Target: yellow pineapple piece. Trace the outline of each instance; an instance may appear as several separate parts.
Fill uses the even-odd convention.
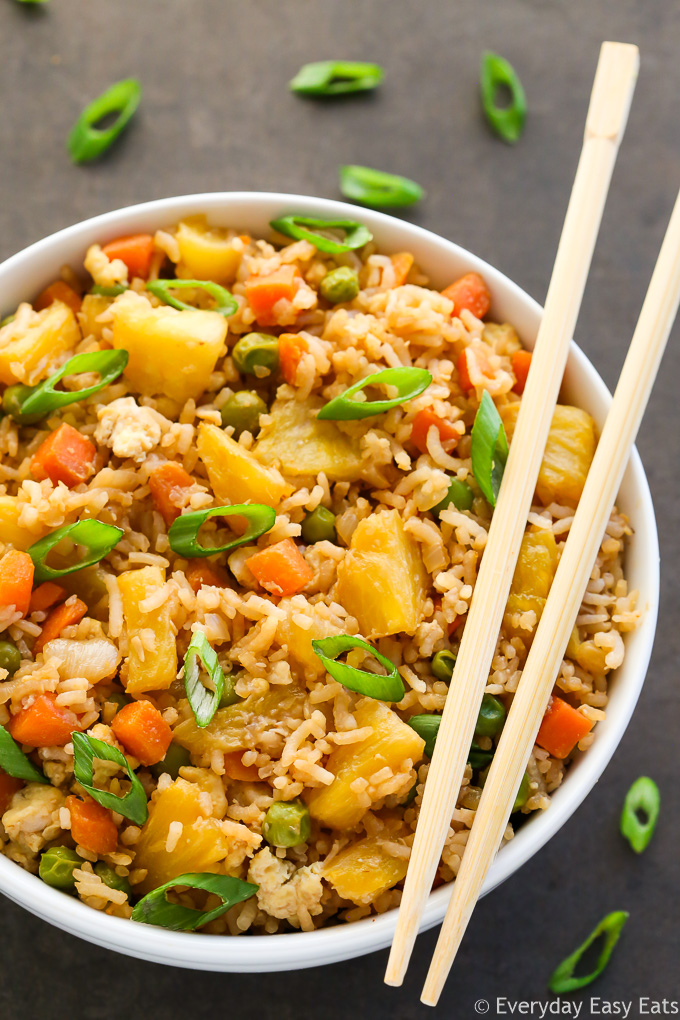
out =
[[[17,383],[34,384],[50,375],[63,354],[72,351],[81,339],[81,334],[73,311],[64,303],[56,301],[42,311],[23,313],[27,306],[21,306],[14,321],[0,329],[0,382],[10,385]]]
[[[552,531],[542,530],[523,534],[520,551],[513,578],[507,605],[507,613],[523,613],[533,610],[539,620],[557,568],[558,556],[557,545]],[[528,632],[521,628],[516,632],[521,636],[525,636]]]
[[[361,476],[362,458],[358,442],[345,434],[332,421],[317,421],[315,414],[323,405],[323,401],[317,398],[309,398],[303,401],[289,400],[276,400],[270,410],[271,422],[265,426],[254,448],[255,455],[265,464],[276,464],[286,476],[317,476],[321,471],[332,481],[355,481]]]
[[[134,390],[148,396],[162,394],[180,403],[192,398],[197,400],[207,387],[219,356],[224,353],[227,328],[225,317],[213,311],[193,310],[180,311],[168,306],[154,307],[144,298],[132,292],[126,292],[114,302],[113,347],[127,349],[130,359],[124,373]]]
[[[339,746],[331,752],[325,766],[336,777],[329,786],[312,790],[307,796],[310,815],[324,826],[336,829],[349,829],[356,826],[368,809],[351,788],[356,779],[369,779],[387,765],[396,772],[402,770],[407,760],[416,763],[423,757],[425,741],[393,711],[383,703],[366,697],[357,705],[354,714],[358,728],[370,727],[372,731],[370,736],[357,743]],[[371,797],[370,784],[365,792]]]
[[[46,534],[49,529],[39,524],[34,525],[31,530],[19,525],[20,508],[17,497],[8,495],[0,495],[0,542],[8,544],[19,550],[26,550],[31,545]]]
[[[349,551],[338,567],[336,598],[358,621],[362,634],[370,639],[403,632],[412,635],[422,620],[428,579],[417,543],[407,534],[397,509],[373,514],[361,521],[353,533]]]
[[[211,280],[223,285],[234,281],[241,260],[241,252],[234,247],[233,240],[228,237],[226,231],[219,228],[209,228],[204,215],[187,218],[179,224],[176,235],[180,251],[180,260],[175,271],[178,278],[202,280]]]
[[[139,604],[156,592],[165,582],[164,574],[159,566],[147,566],[122,573],[118,578],[118,584],[121,594],[129,647],[126,688],[129,693],[138,693],[169,688],[177,676],[177,662],[176,637],[172,622],[177,600],[173,597],[166,598],[161,606],[151,611],[143,612]],[[151,638],[154,646],[149,648]],[[141,641],[143,650],[138,647]]]
[[[198,728],[192,715],[176,725],[173,731],[173,740],[197,756],[215,751],[226,753],[254,747],[262,737],[286,720],[303,720],[306,692],[296,685],[272,686],[265,694],[253,694],[244,700],[218,710],[209,725],[204,728]]]
[[[266,504],[275,507],[294,490],[275,468],[269,468],[260,463],[251,452],[241,446],[218,427],[203,422],[199,427],[197,446],[198,452],[206,467],[211,487],[219,503],[237,504],[249,502]]]
[[[359,905],[371,904],[377,897],[405,878],[408,865],[408,858],[391,856],[384,848],[385,837],[371,836],[348,845],[323,868],[323,876],[335,889],[342,898]],[[391,841],[396,841],[407,832],[405,826],[386,837]]]
[[[278,607],[286,612],[286,617],[278,624],[277,635],[280,642],[288,647],[288,657],[308,672],[310,672],[317,678],[325,674],[325,668],[312,647],[312,640],[319,640],[343,632],[341,627],[333,623],[324,612],[325,604],[308,604],[303,608],[293,605],[290,599],[282,599]],[[309,622],[309,626],[304,626],[300,617],[305,616]]]

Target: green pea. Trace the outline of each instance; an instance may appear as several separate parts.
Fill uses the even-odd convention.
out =
[[[312,511],[306,514],[301,527],[301,537],[306,544],[313,544],[324,540],[336,543],[335,515],[329,510],[322,506],[318,506]]]
[[[117,711],[119,711],[126,705],[130,703],[131,699],[123,693],[119,692],[115,692],[108,694],[105,701],[113,703],[117,706]]]
[[[513,813],[517,811],[525,805],[529,797],[530,791],[530,779],[528,773],[525,773],[522,780],[519,788],[516,797],[513,807]]]
[[[456,660],[456,655],[449,650],[441,650],[432,657],[431,664],[431,670],[434,676],[438,679],[447,682],[451,679]]]
[[[322,280],[319,286],[320,295],[332,304],[337,304],[351,301],[356,297],[360,290],[358,274],[348,267],[339,267],[330,271]]]
[[[232,357],[235,365],[239,372],[246,374],[258,374],[255,369],[264,368],[273,373],[278,367],[279,357],[278,339],[274,336],[267,334],[253,332],[245,335],[238,340],[232,351]]]
[[[492,749],[488,750],[482,749],[475,739],[473,740],[469,751],[468,762],[474,770],[484,769],[491,762],[494,753]]]
[[[21,655],[15,644],[9,640],[0,640],[0,668],[6,669],[11,677],[19,668],[21,661]]]
[[[492,695],[488,694],[484,694],[481,705],[475,731],[477,735],[488,736],[493,736],[500,731],[504,723],[506,715],[504,704]]]
[[[119,876],[116,872],[114,868],[104,862],[98,862],[94,867],[94,871],[108,887],[125,892],[130,900],[132,894],[132,888],[127,877]]]
[[[253,391],[243,390],[231,395],[223,405],[221,411],[222,427],[233,426],[236,439],[246,430],[254,435],[259,431],[259,418],[261,414],[266,414],[268,410],[267,405],[258,394]]]
[[[235,691],[235,687],[238,674],[229,673],[225,675],[225,681],[223,691],[218,708],[225,708],[237,703],[242,700]]]
[[[450,482],[448,491],[445,497],[431,509],[431,513],[438,518],[441,512],[446,509],[452,504],[459,510],[463,511],[472,509],[474,497],[474,493],[468,484],[456,478],[452,478]]]
[[[178,778],[180,768],[191,764],[191,760],[190,753],[183,747],[173,742],[169,746],[164,758],[160,761],[150,766],[150,770],[156,778],[167,772],[174,780]]]
[[[83,861],[75,851],[64,846],[57,846],[46,850],[41,856],[39,867],[39,876],[47,885],[64,890],[69,890],[75,888],[74,870],[82,866]]]
[[[310,818],[308,808],[300,799],[287,802],[279,801],[273,803],[266,813],[262,828],[262,833],[265,840],[271,845],[279,847],[292,847],[305,842],[309,839],[311,828]]]
[[[34,423],[40,420],[44,416],[41,412],[28,415],[21,414],[21,406],[33,389],[34,388],[23,384],[14,384],[6,388],[3,394],[2,401],[2,407],[4,412],[15,420],[19,424],[26,425]]]
[[[7,325],[15,319],[15,314],[9,314],[3,318],[0,322],[0,329]]]

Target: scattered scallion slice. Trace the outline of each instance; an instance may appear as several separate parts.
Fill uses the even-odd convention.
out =
[[[496,503],[508,455],[507,439],[501,418],[490,395],[485,389],[473,426],[471,436],[471,460],[473,474],[484,496],[493,508]]]
[[[327,97],[372,90],[380,84],[384,75],[383,69],[378,64],[352,61],[335,61],[330,60],[305,64],[288,85],[291,90],[300,94]]]
[[[321,408],[317,416],[319,420],[357,420],[381,414],[414,398],[423,392],[432,383],[432,375],[425,369],[405,366],[385,369],[371,375],[354,384]],[[394,386],[398,392],[398,397],[374,401],[357,401],[349,399],[355,394],[369,387],[379,385]]]
[[[184,658],[184,681],[186,694],[198,727],[206,727],[211,721],[221,701],[225,684],[225,675],[219,664],[216,653],[202,632],[194,632]],[[199,660],[207,673],[213,686],[211,691],[201,682]]]
[[[585,987],[593,981],[603,972],[607,965],[629,915],[626,911],[616,911],[607,915],[580,946],[556,968],[549,981],[549,990],[559,995]],[[581,977],[575,977],[574,972],[579,962],[587,950],[600,936],[604,936],[604,943],[595,967],[590,973]]]
[[[510,63],[502,57],[490,51],[486,51],[482,54],[480,77],[480,84],[484,113],[491,128],[501,139],[512,144],[519,140],[525,124],[527,107],[525,93],[519,77]],[[506,106],[498,106],[496,102],[497,90],[506,86],[510,93],[510,103]]]
[[[641,853],[645,850],[653,835],[660,810],[660,792],[658,786],[652,779],[643,776],[638,778],[629,789],[625,799],[620,824],[621,831],[636,853]]]
[[[213,310],[225,317],[233,315],[238,309],[238,303],[231,293],[223,287],[212,281],[205,281],[181,279],[158,279],[147,284],[147,290],[160,300],[178,310],[195,310],[195,306],[181,301],[172,295],[169,291],[179,289],[198,289],[203,290],[216,300],[216,306]]]
[[[238,504],[227,506],[222,506],[200,511],[192,511],[177,518],[170,527],[168,534],[170,547],[177,554],[189,558],[204,557],[228,551],[255,540],[271,529],[275,522],[276,514],[273,508],[264,504]],[[201,527],[211,517],[225,517],[233,515],[245,517],[249,523],[245,533],[218,547],[205,547],[198,542],[198,534]]]
[[[320,251],[331,254],[343,253],[363,247],[373,236],[366,226],[356,221],[348,220],[329,220],[292,214],[271,221],[269,225],[280,233],[297,240],[307,240]],[[337,236],[339,232],[344,234],[344,241]],[[327,233],[318,233],[323,230]]]
[[[120,376],[127,364],[129,355],[125,349],[103,350],[78,354],[68,360],[58,371],[31,390],[21,403],[21,415],[31,417],[38,416],[42,417],[59,408],[78,402],[96,394]],[[80,390],[71,391],[54,389],[59,381],[65,377],[83,373],[99,373],[101,380],[91,386]]]
[[[158,887],[141,899],[135,906],[131,916],[132,920],[162,927],[177,931],[194,931],[222,915],[233,906],[250,898],[258,891],[258,886],[234,877],[209,873],[191,873],[181,875]],[[222,904],[210,911],[202,911],[169,902],[166,896],[168,890],[178,886],[199,889],[218,896],[222,899]]]
[[[374,208],[394,208],[411,206],[424,197],[424,189],[414,181],[405,177],[358,165],[347,165],[339,167],[340,191],[346,197]]]
[[[404,696],[405,688],[395,665],[363,639],[345,634],[332,636],[312,641],[312,648],[323,664],[329,674],[337,681],[350,690],[378,700],[389,702],[399,702]],[[388,672],[385,676],[362,670],[337,661],[338,655],[358,647],[371,654]]]
[[[95,520],[82,520],[55,530],[29,547],[27,551],[34,564],[34,583],[38,584],[48,580],[53,581],[98,563],[116,546],[123,536],[124,531],[118,527]],[[51,550],[66,536],[75,543],[86,547],[88,554],[73,565],[62,569],[51,568],[46,561]]]
[[[37,782],[45,784],[49,782],[45,776],[21,750],[8,731],[4,726],[0,725],[0,769],[14,778],[30,782]]]
[[[408,724],[420,735],[425,742],[425,752],[428,757],[432,757],[442,717],[436,714],[422,714],[413,716],[408,720]],[[492,749],[486,750],[482,749],[474,738],[468,754],[468,762],[474,770],[482,769],[491,762],[494,753]]]
[[[99,285],[94,284],[89,291],[93,295],[109,297],[115,297],[123,293],[130,288],[125,284],[117,284],[109,286]]]
[[[72,734],[74,754],[74,775],[76,780],[97,803],[122,815],[137,825],[143,825],[148,818],[147,798],[143,785],[131,767],[126,757],[118,749],[103,741],[86,734],[77,731]],[[125,770],[131,783],[131,788],[123,797],[95,787],[93,783],[93,763],[95,758],[115,763]]]
[[[137,109],[141,98],[141,85],[137,79],[126,79],[116,83],[94,100],[84,109],[73,128],[68,138],[67,147],[72,160],[76,163],[90,162],[103,154],[116,140],[130,121]],[[119,114],[113,124],[105,128],[98,128],[97,124],[111,114]]]

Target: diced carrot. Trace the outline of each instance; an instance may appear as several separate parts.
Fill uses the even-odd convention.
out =
[[[155,508],[159,511],[168,527],[182,513],[177,503],[180,491],[193,485],[193,479],[181,465],[174,461],[167,461],[152,470],[149,477],[149,486]]]
[[[288,596],[298,593],[310,582],[314,575],[314,571],[304,558],[291,538],[287,538],[260,551],[247,559],[246,564],[256,579],[266,590],[275,595]]]
[[[248,278],[245,285],[247,299],[260,325],[276,325],[276,320],[273,314],[273,309],[277,302],[283,299],[292,302],[297,290],[297,282],[300,277],[299,270],[294,265],[286,264],[268,275],[254,275]]]
[[[477,273],[471,272],[455,281],[442,291],[442,295],[450,299],[454,305],[453,314],[458,317],[465,308],[479,319],[483,318],[489,311],[491,300],[490,292],[483,278]]]
[[[34,589],[31,595],[29,607],[29,613],[38,612],[44,612],[66,597],[66,590],[59,585],[47,580]]]
[[[38,695],[30,705],[11,717],[7,727],[11,735],[18,743],[35,747],[63,745],[70,741],[73,731],[80,728],[78,717],[70,710],[56,704],[56,695],[49,693]]]
[[[524,350],[517,350],[512,357],[512,369],[516,379],[515,385],[513,387],[513,391],[521,395],[524,392],[532,359],[531,352]]]
[[[117,238],[104,246],[102,250],[110,261],[118,259],[124,262],[127,267],[131,277],[137,277],[148,278],[151,262],[154,252],[154,238],[148,234],[140,234]]]
[[[434,426],[438,430],[441,441],[458,440],[459,434],[453,424],[435,414],[430,407],[417,412],[412,422],[411,441],[421,453],[427,453],[427,438],[430,428]]]
[[[66,627],[76,624],[84,617],[88,609],[87,605],[77,597],[72,597],[69,601],[52,609],[42,626],[42,630],[34,645],[34,655],[39,654],[48,642],[56,639]]]
[[[72,795],[67,797],[65,805],[70,812],[71,828],[71,834],[76,844],[93,853],[100,855],[112,853],[116,850],[118,839],[118,832],[110,810],[97,803],[93,799],[82,800]]]
[[[459,629],[463,626],[467,617],[467,613],[462,615],[457,615],[447,626],[448,636],[450,637]]]
[[[468,392],[484,384],[485,379],[493,378],[493,371],[484,351],[480,348],[467,347],[462,351],[457,360],[457,367],[461,388]]]
[[[32,458],[29,467],[34,478],[39,481],[49,478],[55,486],[59,481],[71,488],[88,480],[93,474],[95,470],[96,449],[89,439],[67,423],[63,423],[40,444]]]
[[[60,301],[68,306],[76,314],[80,311],[82,302],[81,298],[72,287],[62,280],[56,280],[40,293],[33,305],[35,311],[40,311],[46,308],[55,301]]]
[[[562,698],[553,695],[542,721],[537,737],[536,742],[554,757],[560,759],[565,759],[571,753],[578,742],[589,733],[594,724]]]
[[[118,711],[111,725],[114,733],[127,752],[135,757],[145,766],[153,765],[163,759],[172,740],[172,731],[158,709],[148,701],[136,701],[126,705]]]
[[[184,576],[196,594],[203,586],[229,587],[229,577],[225,570],[216,564],[203,559],[190,560]]]
[[[399,287],[405,284],[409,273],[414,263],[414,256],[409,252],[400,252],[390,256],[395,277],[394,287]]]
[[[308,351],[308,344],[305,338],[298,334],[284,333],[279,338],[279,367],[286,382],[290,385],[295,385],[298,366],[303,354]]]
[[[0,561],[0,606],[14,606],[21,615],[25,616],[29,608],[33,582],[34,566],[32,559],[26,552],[10,549],[5,554]]]
[[[246,234],[240,234],[242,235],[238,235],[239,239],[244,245],[248,245],[250,243],[251,239],[250,235]]]
[[[0,769],[0,817],[7,810],[14,794],[23,787],[24,783],[20,780],[13,777]]]
[[[240,781],[259,781],[259,776],[258,766],[253,765],[247,766],[243,765],[242,760],[243,750],[236,750],[238,751],[229,752],[224,755],[224,763],[225,773],[230,779]]]

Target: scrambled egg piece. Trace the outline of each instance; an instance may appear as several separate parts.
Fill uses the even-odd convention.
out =
[[[2,824],[10,839],[32,853],[37,853],[49,840],[54,839],[60,830],[59,811],[65,802],[64,794],[54,787],[35,784],[31,784],[14,794],[10,807],[2,816]]]
[[[115,259],[110,261],[99,245],[95,244],[88,249],[84,262],[84,266],[98,286],[114,286],[118,284],[128,282],[128,267],[121,259]]]
[[[296,869],[292,862],[277,858],[268,847],[255,854],[250,865],[248,876],[249,881],[258,884],[257,899],[259,908],[275,917],[289,920],[292,925],[307,931],[314,928],[312,917],[322,912],[323,885],[319,873],[320,867],[319,863]]]
[[[95,439],[98,443],[106,445],[121,459],[131,458],[138,462],[144,461],[148,453],[159,445],[162,436],[172,424],[158,412],[150,408],[138,405],[133,397],[124,397],[115,400],[110,404],[99,408],[97,412],[99,423],[95,432]]]

